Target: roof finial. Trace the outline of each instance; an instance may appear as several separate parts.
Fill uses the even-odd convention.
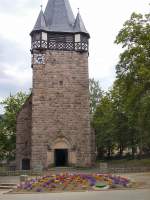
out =
[[[41,6],[41,11],[43,9],[43,5],[41,3],[40,8]]]
[[[78,14],[80,12],[80,8],[76,8],[78,9]]]

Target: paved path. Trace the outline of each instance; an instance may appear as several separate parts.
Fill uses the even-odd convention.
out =
[[[75,192],[69,193],[71,192],[63,193],[55,193],[37,194],[12,194],[14,195],[8,194],[2,194],[2,192],[0,192],[0,200],[150,200],[150,190],[146,189],[141,189],[143,190],[127,190],[109,191],[91,192]]]
[[[6,183],[7,184],[8,183],[19,184],[20,178],[19,176],[0,176],[0,185],[2,183]]]

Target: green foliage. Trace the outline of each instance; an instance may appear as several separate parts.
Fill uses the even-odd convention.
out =
[[[104,155],[102,154],[107,153],[108,157],[110,157],[112,153],[114,145],[114,139],[113,134],[114,132],[113,119],[112,102],[109,94],[107,94],[103,96],[97,108],[93,118],[92,124],[95,130],[96,136],[96,142],[98,150],[99,155]]]
[[[4,110],[5,110],[4,114],[1,120],[0,121],[0,159],[13,159],[15,154],[16,136],[16,120],[17,114],[26,100],[28,96],[27,94],[20,92],[19,92],[15,95],[11,95],[1,102],[0,103],[0,104],[4,106]]]
[[[90,98],[90,110],[91,114],[94,113],[98,104],[99,103],[103,93],[101,89],[99,81],[93,80],[95,79],[90,79],[89,82]]]
[[[109,166],[112,166],[118,168],[123,166],[124,167],[144,167],[142,166],[146,167],[150,167],[150,159],[148,158],[146,159],[136,159],[132,160],[134,159],[130,160],[132,159],[127,159],[113,160],[109,160],[108,162]]]
[[[113,86],[112,90],[110,90],[108,94],[103,95],[101,101],[94,112],[93,125],[96,131],[96,136],[97,146],[99,150],[101,147],[104,154],[111,146],[111,152],[116,151],[122,156],[124,150],[131,149],[133,158],[137,150],[139,150],[139,155],[146,154],[150,153],[150,14],[143,15],[139,14],[133,13],[128,21],[126,21],[118,35],[117,35],[115,43],[117,44],[121,44],[124,51],[120,55],[120,59],[116,67],[116,79]]]
[[[139,14],[133,13],[130,20],[125,23],[123,29],[119,33],[117,37],[115,42],[118,44],[122,44],[122,46],[125,50],[120,56],[120,60],[116,68],[117,76],[117,80],[120,85],[122,91],[122,95],[124,99],[124,103],[125,111],[129,121],[129,125],[132,130],[131,135],[132,133],[131,147],[139,146],[141,153],[145,148],[149,149],[150,137],[149,125],[150,119],[150,102],[149,104],[150,96],[150,37],[150,14],[143,15]]]

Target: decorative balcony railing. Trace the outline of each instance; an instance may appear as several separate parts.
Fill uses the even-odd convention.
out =
[[[88,42],[85,41],[81,42],[64,42],[48,41],[49,42],[42,40],[36,40],[38,41],[33,41],[32,44],[32,50],[39,50],[37,49],[43,50],[41,49],[55,50],[72,51],[87,52],[88,50]]]

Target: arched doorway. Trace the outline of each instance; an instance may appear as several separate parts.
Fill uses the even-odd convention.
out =
[[[23,159],[22,162],[22,170],[30,170],[30,159]]]
[[[71,165],[75,165],[76,163],[76,151],[73,147],[73,142],[65,137],[59,137],[54,140],[49,142],[48,146],[47,159],[47,167],[53,166],[53,165],[58,167],[62,167]]]
[[[62,139],[57,139],[53,145],[54,153],[54,162],[55,166],[59,167],[68,166],[69,162],[69,153],[70,145],[67,140],[63,138],[64,139],[60,138]]]
[[[55,162],[55,166],[58,167],[68,166],[68,149],[55,149],[54,154]]]

